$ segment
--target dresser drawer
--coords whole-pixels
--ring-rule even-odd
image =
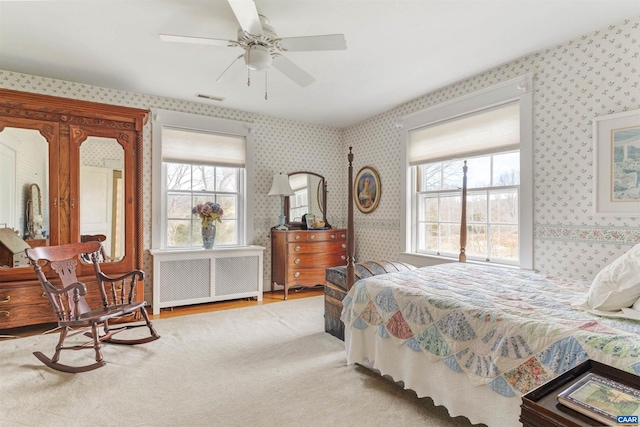
[[[4,306],[0,307],[0,329],[6,329],[31,324],[58,322],[51,306],[47,300],[43,304],[29,304],[9,306]]]
[[[6,307],[12,307],[20,305],[33,304],[41,304],[39,303],[50,304],[40,285],[39,284],[35,286],[28,286],[0,289],[0,311]]]
[[[342,232],[343,233],[332,230],[324,230],[322,231],[308,231],[307,238],[308,242],[317,241],[331,241],[346,240],[346,233]]]
[[[289,243],[287,246],[287,252],[289,256],[295,256],[299,254],[322,253],[328,254],[333,253],[340,253],[346,251],[346,243],[337,241],[319,241],[312,244],[308,243]]]
[[[39,286],[35,287],[26,287],[0,290],[0,294],[10,297],[7,302],[0,304],[0,329],[4,329],[17,327],[34,324],[49,323],[53,323],[58,321],[51,305],[47,297],[42,295],[42,291]],[[94,288],[95,292],[90,292],[84,297],[90,307],[95,309],[102,306],[102,301],[98,291]]]
[[[286,236],[286,242],[307,242],[324,241],[334,241],[339,240],[346,241],[346,232],[343,230],[309,230],[305,231],[293,231],[289,232]]]
[[[321,266],[329,267],[346,265],[346,253],[342,252],[325,253],[315,254],[314,253],[308,254],[291,255],[287,260],[289,268],[309,268]]]
[[[289,269],[287,276],[287,283],[293,286],[298,285],[313,286],[325,283],[325,277],[326,267],[320,268],[297,268]]]

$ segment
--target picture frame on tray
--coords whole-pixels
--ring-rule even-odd
[[[558,394],[557,399],[559,403],[578,412],[606,425],[620,425],[620,417],[627,419],[635,419],[637,426],[637,421],[640,416],[640,390],[621,384],[616,381],[594,373],[588,373],[565,390]]]

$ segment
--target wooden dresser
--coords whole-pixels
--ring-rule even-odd
[[[272,267],[271,291],[275,284],[284,286],[284,299],[288,298],[288,290],[292,287],[311,287],[325,283],[325,269],[346,264],[347,255],[346,250],[347,246],[346,241],[347,231],[343,229],[334,229],[330,230],[271,230]]]

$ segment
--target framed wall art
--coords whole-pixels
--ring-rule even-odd
[[[625,112],[597,117],[594,120],[594,214],[605,216],[640,216],[640,110],[634,110]]]
[[[377,208],[381,195],[381,184],[379,176],[375,168],[364,166],[357,174],[354,181],[354,198],[355,204],[360,211],[366,214],[373,212]]]

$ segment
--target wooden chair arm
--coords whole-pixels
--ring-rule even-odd
[[[144,280],[145,274],[142,270],[134,270],[117,277],[111,277],[100,271],[96,271],[98,279],[102,285],[100,290],[103,299],[103,303],[105,306],[115,304],[115,305],[128,304],[132,303],[135,297],[136,287],[137,280]],[[105,282],[111,284],[105,287]],[[120,289],[116,288],[120,283]]]
[[[56,295],[60,295],[68,292],[73,290],[77,288],[81,297],[87,294],[87,289],[85,284],[81,282],[75,282],[66,287],[62,289],[58,289],[51,284],[48,280],[45,284],[47,288],[47,292]]]
[[[80,297],[87,294],[87,289],[85,284],[80,282],[75,282],[59,290],[48,281],[43,283],[46,292],[50,301],[53,305],[59,320],[69,319],[73,313],[73,319],[78,319],[81,314],[80,304]],[[68,297],[68,292],[72,292],[72,296]],[[66,297],[61,296],[66,294]]]
[[[138,280],[144,280],[145,276],[145,273],[141,270],[133,270],[121,276],[117,277],[111,277],[107,275],[102,272],[99,273],[100,279],[111,282],[120,281],[132,277],[136,275],[139,276],[135,279]]]

